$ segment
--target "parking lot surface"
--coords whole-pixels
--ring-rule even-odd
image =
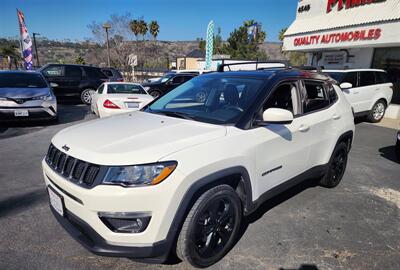
[[[345,176],[341,184],[336,189],[327,189],[308,183],[303,183],[267,202],[255,213],[248,218],[241,237],[237,244],[223,260],[210,268],[215,269],[400,269],[400,164],[395,161],[394,150],[396,130],[376,126],[360,122],[356,128],[356,135]],[[27,126],[15,125],[9,128],[0,126],[0,269],[188,269],[187,265],[173,261],[166,265],[155,265],[138,263],[128,259],[100,257],[92,254],[84,249],[62,229],[50,212],[40,164],[45,155],[51,138],[60,130],[70,125],[90,120],[95,118],[84,105],[63,105],[59,107],[60,123],[56,125],[38,126],[31,124]]]

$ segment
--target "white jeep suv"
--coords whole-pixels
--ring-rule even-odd
[[[338,81],[347,99],[350,103],[354,111],[356,117],[367,116],[367,119],[371,122],[377,122],[381,121],[385,114],[386,109],[392,100],[393,92],[393,85],[389,80],[385,71],[377,69],[352,69],[348,70],[326,70],[322,71]]]
[[[71,235],[92,252],[101,255],[127,257],[154,262],[164,262],[171,252],[196,267],[206,267],[218,261],[232,248],[238,235],[241,221],[265,201],[304,180],[317,179],[321,185],[331,188],[337,186],[344,174],[354,131],[354,120],[351,108],[340,89],[328,76],[287,68],[254,71],[220,72],[197,77],[156,100],[140,111],[114,117],[96,120],[67,128],[54,137],[42,165],[52,211],[59,222]],[[196,93],[205,89],[209,92],[204,102],[196,101]]]

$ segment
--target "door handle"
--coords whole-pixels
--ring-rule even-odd
[[[301,132],[305,132],[309,131],[310,127],[308,125],[304,125],[304,124],[300,126],[298,130]]]
[[[341,115],[335,114],[331,117],[335,120],[339,120],[341,117]]]

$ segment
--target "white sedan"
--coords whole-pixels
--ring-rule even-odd
[[[108,82],[102,84],[92,96],[91,108],[92,112],[99,116],[100,118],[107,117],[112,115],[135,111],[140,109],[155,99],[145,91],[143,87],[139,84],[134,83],[118,82]]]

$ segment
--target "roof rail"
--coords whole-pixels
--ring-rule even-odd
[[[245,65],[256,65],[256,66],[254,70],[262,70],[276,68],[290,68],[290,65],[288,61],[282,60],[269,60],[265,61],[248,61],[223,64],[219,65],[217,71],[219,72],[223,72],[225,71],[225,67],[228,67],[229,71],[232,71],[230,67],[232,66]],[[282,67],[259,67],[260,64],[281,64],[284,66]],[[244,70],[248,70],[250,69],[246,69]]]

